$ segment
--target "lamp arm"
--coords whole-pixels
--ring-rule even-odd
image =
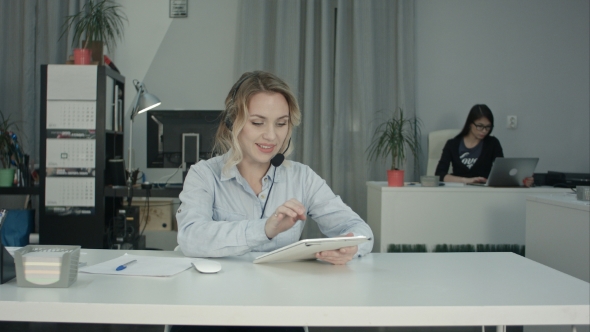
[[[132,154],[133,124],[134,118],[136,115],[140,97],[143,92],[143,86],[138,80],[134,80],[133,83],[137,91],[136,95],[132,103],[132,107],[130,111],[129,141],[128,158],[128,167],[127,184],[129,193],[128,194],[128,201],[130,201],[130,197],[131,193],[130,193],[132,186],[132,176],[133,172],[132,159]]]
[[[130,118],[132,121],[137,114],[138,112],[139,101],[141,96],[145,91],[145,90],[142,83],[135,79],[133,82],[137,92],[132,102],[132,107],[130,110]]]
[[[130,121],[130,126],[129,135],[130,133],[129,139],[128,160],[128,174],[127,183],[128,187],[131,187],[132,183],[132,141],[133,133],[132,135],[133,129],[133,118],[131,118]]]

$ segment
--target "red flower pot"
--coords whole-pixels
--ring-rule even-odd
[[[404,185],[404,171],[402,170],[387,170],[388,184],[388,186],[397,187],[403,187]]]
[[[76,48],[75,50],[74,48],[74,64],[81,65],[86,65],[91,63],[92,61],[92,51],[89,49]]]

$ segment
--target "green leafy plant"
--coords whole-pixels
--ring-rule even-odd
[[[400,169],[406,160],[406,149],[407,147],[414,156],[418,156],[421,151],[420,138],[420,131],[421,121],[416,117],[405,118],[403,110],[400,108],[392,113],[386,121],[380,124],[373,136],[372,141],[367,150],[369,161],[376,160],[380,158],[388,158],[390,155],[392,159],[391,169]]]
[[[73,46],[81,45],[82,37],[86,38],[85,42],[82,48],[89,48],[90,43],[94,41],[102,42],[108,47],[109,51],[112,51],[118,39],[122,39],[123,33],[123,22],[128,20],[126,15],[120,11],[121,5],[115,3],[111,0],[106,0],[92,1],[92,0],[85,4],[81,11],[73,15],[67,16],[65,21],[62,27],[63,29],[60,39],[72,28],[74,33],[73,42]]]
[[[18,127],[16,123],[10,119],[10,115],[5,117],[2,111],[0,109],[0,161],[3,168],[10,168],[11,162],[14,159],[17,164],[19,164],[20,160],[19,148],[18,143],[14,134],[13,130],[18,130]]]

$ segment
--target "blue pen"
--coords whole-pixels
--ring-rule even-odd
[[[116,271],[120,271],[125,269],[129,266],[137,262],[137,260],[133,260],[129,262],[121,265],[116,268]]]

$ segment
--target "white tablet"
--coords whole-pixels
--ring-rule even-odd
[[[252,263],[262,263],[282,261],[307,260],[316,259],[315,254],[322,251],[339,249],[343,247],[356,246],[371,239],[364,236],[356,236],[354,237],[341,237],[327,238],[309,239],[301,240],[297,242],[275,250],[271,252],[262,255],[256,258]]]

